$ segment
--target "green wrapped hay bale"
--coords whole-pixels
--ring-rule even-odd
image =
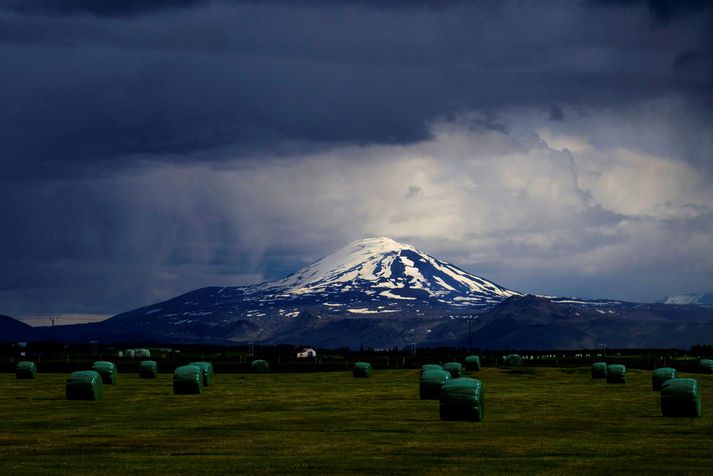
[[[352,370],[354,378],[366,378],[372,376],[372,367],[370,363],[364,362],[356,362],[354,365]]]
[[[109,385],[116,384],[117,378],[117,371],[116,366],[114,363],[106,361],[95,361],[91,369],[97,372],[102,376],[103,383]]]
[[[483,385],[479,380],[470,378],[457,378],[450,380],[441,387],[440,396],[440,419],[446,421],[458,420],[475,421],[481,421],[484,417],[485,406]]]
[[[596,362],[592,364],[591,373],[591,379],[607,379],[607,364],[604,362]]]
[[[251,368],[253,372],[260,373],[265,373],[269,372],[269,364],[267,361],[263,360],[254,360],[251,364]]]
[[[154,379],[158,376],[158,371],[157,362],[150,360],[145,360],[140,362],[139,367],[139,377],[142,378]]]
[[[463,365],[458,362],[449,362],[443,365],[443,369],[449,372],[452,378],[459,378],[463,376]]]
[[[198,394],[202,394],[203,390],[204,375],[202,369],[194,365],[187,365],[175,368],[173,379],[173,386],[174,394],[179,395]]]
[[[510,354],[504,357],[504,365],[510,367],[522,367],[523,365],[523,360],[521,356],[517,354]]]
[[[699,385],[696,379],[686,378],[673,378],[662,383],[660,398],[662,415],[668,417],[701,417],[701,397]]]
[[[425,400],[439,400],[441,387],[451,379],[451,372],[441,369],[439,370],[427,370],[423,372],[420,378],[419,393],[420,399]]]
[[[208,362],[200,361],[202,362],[192,362],[187,365],[191,366],[195,366],[201,369],[202,374],[203,378],[203,385],[206,386],[212,385],[214,377],[214,373],[212,363]]]
[[[34,379],[37,373],[36,364],[31,361],[22,361],[17,363],[16,370],[16,379]]]
[[[607,366],[607,383],[620,384],[626,384],[626,375],[627,371],[625,366],[620,364],[612,364]]]
[[[671,379],[676,378],[676,369],[667,367],[662,367],[664,368],[659,368],[653,371],[652,376],[652,389],[655,391],[660,391],[664,382]]]
[[[470,355],[465,357],[465,366],[468,371],[480,371],[481,367],[481,363],[479,355]]]
[[[438,364],[425,364],[421,366],[420,375],[424,375],[422,374],[427,371],[438,370],[443,370],[442,366]]]
[[[713,360],[709,359],[701,359],[699,362],[699,367],[702,373],[710,374],[713,373]]]
[[[66,384],[66,398],[69,400],[84,400],[97,401],[103,399],[103,378],[98,372],[92,370],[88,371],[81,371],[73,372],[68,378]]]

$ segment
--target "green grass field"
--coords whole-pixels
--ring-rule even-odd
[[[698,378],[702,388],[703,417],[674,419],[660,417],[658,392],[651,391],[651,372],[630,370],[625,386],[590,380],[589,369],[536,369],[506,370],[487,368],[477,374],[485,385],[486,411],[484,422],[440,422],[437,401],[418,400],[418,370],[375,371],[372,378],[353,379],[350,372],[298,374],[219,374],[201,396],[173,396],[170,373],[162,373],[157,380],[143,380],[134,375],[120,374],[117,386],[106,386],[103,402],[66,401],[64,397],[65,374],[39,374],[36,380],[16,380],[14,374],[0,374],[0,474],[203,474],[207,473],[358,474],[703,474],[713,474],[713,385],[713,375],[680,375]]]

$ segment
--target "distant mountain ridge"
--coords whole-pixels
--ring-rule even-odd
[[[691,305],[713,305],[713,293],[702,293],[698,294],[692,293],[664,297],[658,300],[657,303],[668,304]]]
[[[603,343],[611,347],[681,347],[713,342],[713,307],[687,304],[678,305],[630,303],[607,300],[591,300],[523,295],[428,255],[411,246],[383,237],[356,241],[282,279],[245,287],[210,287],[195,290],[162,302],[123,313],[98,323],[55,326],[54,333],[57,340],[70,341],[181,343],[210,343],[227,345],[240,343],[299,344],[322,347],[401,347],[416,344],[423,346],[465,346],[470,321],[476,347],[484,349],[566,349],[593,348]],[[46,339],[47,329],[36,329]],[[4,336],[3,323],[0,319],[0,337]]]

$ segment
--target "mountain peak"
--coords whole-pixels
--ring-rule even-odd
[[[259,288],[292,296],[350,292],[361,292],[373,299],[391,299],[408,300],[425,299],[451,305],[463,306],[496,304],[505,298],[518,294],[484,279],[468,273],[448,263],[429,256],[412,246],[383,236],[357,240],[285,278],[264,284]]]
[[[374,253],[394,251],[402,249],[416,249],[411,245],[402,243],[385,236],[381,236],[379,237],[369,237],[354,241],[342,248],[342,250],[353,249],[362,249],[369,252]]]

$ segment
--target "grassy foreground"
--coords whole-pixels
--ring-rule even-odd
[[[615,385],[589,379],[589,369],[536,369],[506,370],[487,368],[477,374],[485,386],[486,410],[484,423],[439,421],[438,402],[418,400],[418,370],[376,371],[370,379],[353,379],[350,372],[299,374],[216,374],[215,383],[199,396],[173,396],[170,373],[162,373],[157,380],[143,380],[134,375],[120,374],[117,386],[106,386],[103,402],[65,401],[63,374],[39,374],[35,381],[16,380],[14,374],[0,374],[0,474],[198,474],[215,473],[340,474],[348,473],[413,474],[713,474],[713,375],[680,375],[698,378],[702,389],[703,417],[695,419],[673,419],[660,417],[658,393],[651,390],[650,372],[630,370],[627,385]]]

